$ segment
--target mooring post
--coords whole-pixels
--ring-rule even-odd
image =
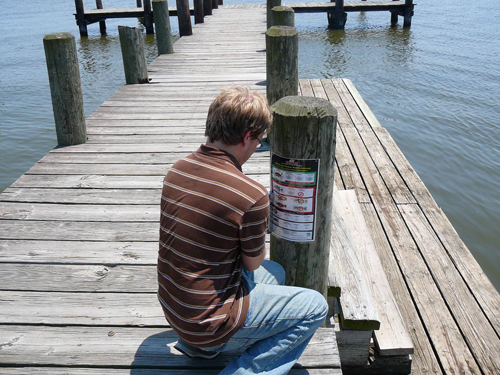
[[[288,7],[284,6],[277,6],[272,8],[271,13],[271,26],[286,26],[295,27],[294,18],[294,12],[293,8]]]
[[[123,62],[126,81],[127,84],[134,84],[147,83],[149,82],[147,70],[147,64],[145,54],[144,41],[141,32],[138,28],[133,28],[125,26],[118,26],[119,35],[122,53]]]
[[[152,9],[151,4],[151,0],[144,0],[144,25],[146,29],[146,33],[149,34],[154,34],[153,17]]]
[[[106,23],[103,19],[103,21],[99,21],[100,31],[101,35],[105,35],[106,33]],[[102,0],[96,0],[96,8],[99,9],[103,9],[103,7]]]
[[[403,27],[410,27],[411,25],[411,21],[413,14],[413,0],[405,0],[404,16],[404,20]]]
[[[328,269],[331,238],[332,204],[334,181],[334,169],[337,111],[328,100],[312,97],[288,96],[279,100],[271,107],[274,117],[271,141],[271,182],[272,190],[270,259],[279,263],[285,268],[287,284],[314,289],[326,296],[328,284]]]
[[[298,91],[298,33],[295,28],[287,26],[274,26],[266,31],[266,84],[267,98],[270,105],[274,104],[278,100],[283,97],[293,95],[297,95]]]
[[[218,9],[218,0],[212,0],[212,8],[214,9]]]
[[[194,12],[194,18],[195,24],[202,23],[204,23],[204,7],[203,0],[193,0]]]
[[[204,14],[205,16],[212,15],[212,0],[203,0],[204,10]]]
[[[154,22],[156,34],[157,46],[159,55],[164,54],[169,54],[174,53],[173,42],[171,32],[171,28],[169,15],[168,2],[167,0],[153,0],[152,4],[153,8],[153,12],[155,21]]]
[[[85,143],[87,139],[85,118],[81,85],[81,81],[78,62],[75,38],[71,33],[53,33],[44,36],[43,41],[46,59],[52,102],[58,145],[63,146],[73,145]]]
[[[84,9],[83,0],[75,0],[76,13],[76,17],[77,23],[79,27],[80,36],[83,37],[88,37],[88,31],[86,21],[85,22]]]
[[[192,35],[192,28],[190,15],[189,2],[188,0],[176,0],[179,31],[180,36],[188,36]]]
[[[327,12],[329,28],[334,29],[340,29],[338,30],[344,29],[347,18],[347,14],[344,10],[344,0],[330,0],[335,3],[335,7],[333,11],[329,11]]]
[[[277,6],[281,6],[281,0],[267,0],[267,15],[266,13],[267,19],[267,29],[268,29],[273,26],[272,25],[271,16],[271,9]]]
[[[223,0],[218,0],[218,5],[223,5]]]
[[[141,8],[139,7],[142,7],[142,0],[138,0],[136,1],[137,7]]]

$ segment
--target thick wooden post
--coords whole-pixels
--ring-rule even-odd
[[[154,34],[153,17],[153,15],[151,5],[151,0],[144,0],[144,24],[146,29],[146,33],[149,34]]]
[[[297,95],[298,91],[298,33],[295,28],[287,26],[272,26],[266,33],[266,84],[267,98],[270,105],[274,104],[278,100],[284,96]]]
[[[75,39],[73,35],[69,33],[56,33],[46,35],[43,40],[49,79],[58,145],[65,146],[85,143],[87,139],[85,118],[78,60]]]
[[[344,10],[344,0],[335,0],[335,7],[332,13],[330,10],[327,14],[328,16],[328,20],[329,28],[332,29],[344,29],[345,24],[347,19],[347,14]]]
[[[396,11],[391,11],[391,26],[395,26],[397,24],[398,20],[398,12]]]
[[[126,82],[128,84],[148,83],[149,82],[147,70],[147,64],[145,54],[144,41],[140,29],[123,26],[118,26],[119,35],[122,53]]]
[[[204,10],[204,14],[205,16],[212,15],[212,0],[203,0]]]
[[[271,26],[286,26],[295,27],[294,18],[294,12],[293,8],[288,7],[284,6],[277,6],[272,8],[271,13]]]
[[[223,5],[223,0],[218,0],[218,5]]]
[[[405,0],[404,19],[403,27],[410,27],[411,25],[411,21],[413,14],[413,0]]]
[[[76,14],[77,23],[79,27],[80,35],[82,37],[88,37],[88,31],[86,22],[84,16],[84,9],[83,0],[75,0]]]
[[[273,26],[272,25],[271,16],[271,9],[277,6],[281,6],[281,0],[267,0],[267,29],[268,29]]]
[[[169,54],[174,53],[173,42],[171,32],[171,28],[169,14],[168,4],[167,0],[152,0],[153,9],[155,22],[154,22],[156,33],[156,37],[158,50],[158,54]]]
[[[204,4],[203,0],[193,0],[194,12],[194,18],[195,24],[202,23],[204,23]]]
[[[105,35],[106,33],[106,23],[104,20],[99,22],[100,30],[101,35]],[[103,7],[102,0],[96,0],[96,8],[99,9],[103,9]]]
[[[181,37],[184,36],[188,36],[192,35],[192,28],[190,15],[189,2],[188,0],[176,0],[179,29],[179,33]]]
[[[136,1],[137,7],[142,7],[142,0],[138,0]]]
[[[273,130],[271,135],[272,165],[272,180],[271,239],[270,258],[285,267],[287,284],[315,289],[326,297],[328,282],[328,269],[331,239],[332,203],[334,180],[334,166],[337,114],[337,110],[325,99],[309,97],[288,96],[279,100],[271,107],[274,115]]]

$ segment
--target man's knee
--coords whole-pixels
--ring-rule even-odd
[[[326,317],[329,309],[328,304],[324,296],[320,293],[314,290],[308,289],[307,290],[308,309],[307,313],[309,318],[313,320],[317,320],[322,322]]]
[[[284,285],[285,283],[285,271],[283,267],[278,263],[273,261],[267,260],[266,260],[262,263],[261,267],[265,268],[270,274],[272,274],[274,278],[277,285]]]

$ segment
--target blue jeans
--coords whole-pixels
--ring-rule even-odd
[[[313,290],[296,287],[284,286],[285,278],[285,272],[279,264],[271,261],[264,261],[260,268],[252,272],[244,271],[243,280],[247,283],[250,293],[250,307],[243,327],[226,343],[221,346],[211,349],[223,352],[233,352],[240,355],[234,358],[220,374],[229,375],[258,374],[278,375],[287,374],[304,350],[315,332],[323,323],[328,311],[328,306],[324,297],[319,293]]]

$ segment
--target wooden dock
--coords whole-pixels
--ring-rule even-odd
[[[347,17],[347,12],[360,12],[387,11],[391,12],[392,16],[391,22],[396,23],[398,16],[403,16],[405,20],[405,26],[410,26],[414,7],[413,0],[399,0],[385,1],[381,0],[345,1],[335,2],[283,2],[284,6],[293,8],[295,13],[325,13],[334,14],[336,11],[342,14],[346,13],[344,17]],[[88,36],[87,25],[103,21],[114,18],[143,18],[150,21],[145,23],[147,32],[153,33],[153,13],[151,10],[151,4],[147,7],[123,8],[93,9],[83,9],[83,2],[79,0],[81,4],[77,4],[75,18],[80,28],[80,32],[82,36]],[[170,16],[177,16],[177,8],[174,6],[169,6],[169,12]],[[190,14],[194,15],[194,8],[190,6]],[[238,7],[246,5],[229,5],[229,7]]]
[[[261,6],[221,6],[213,15],[193,28],[194,35],[176,41],[174,54],[160,56],[149,67],[150,84],[124,86],[87,119],[88,143],[81,145],[54,149],[0,195],[0,365],[2,374],[164,374],[177,375],[200,374],[215,375],[229,359],[226,355],[211,361],[189,360],[171,348],[176,339],[166,322],[156,296],[156,266],[160,194],[163,176],[175,161],[194,150],[204,141],[204,123],[209,104],[221,88],[240,84],[265,92],[265,8]],[[349,79],[314,79],[300,81],[300,94],[328,98],[339,111],[335,175],[337,189],[353,189],[407,330],[413,343],[412,374],[500,374],[500,297],[387,131],[381,126]],[[327,329],[320,329],[299,362],[302,367],[292,370],[291,375],[307,374],[318,375],[340,373],[335,336]],[[255,153],[244,166],[244,172],[269,187],[269,152]],[[389,361],[370,355],[370,365],[354,373],[396,373]]]

